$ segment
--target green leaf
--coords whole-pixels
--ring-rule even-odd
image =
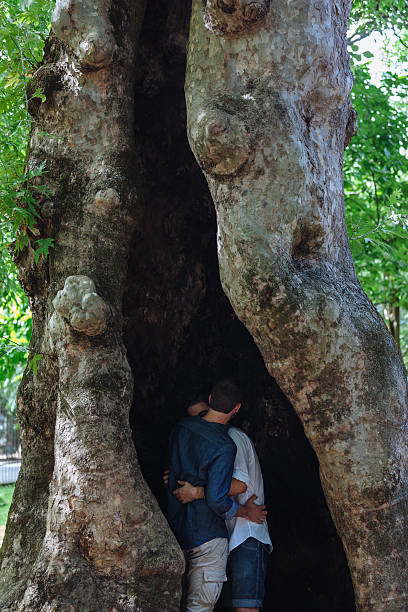
[[[37,374],[38,370],[38,364],[40,361],[42,357],[41,358],[41,354],[34,354],[33,358],[29,361],[28,366],[28,371],[29,371],[33,370],[34,374]]]
[[[42,103],[46,101],[46,97],[41,88],[37,88],[34,92],[31,97],[31,99],[36,98],[37,98],[41,99]]]
[[[38,264],[39,259],[41,256],[45,259],[47,258],[49,253],[49,249],[53,247],[54,245],[54,239],[50,238],[45,238],[47,239],[38,239],[37,243],[37,247],[35,251],[35,263]]]

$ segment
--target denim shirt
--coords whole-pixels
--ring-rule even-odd
[[[168,521],[182,549],[191,549],[215,538],[228,536],[225,520],[232,518],[236,515],[239,505],[234,499],[228,496],[232,475],[234,462],[237,449],[235,444],[228,435],[228,426],[207,421],[199,417],[186,417],[177,424],[170,436],[170,458],[168,490]],[[192,486],[205,486],[205,500],[198,500],[185,504],[178,501],[171,491],[179,487],[177,480],[188,480]]]

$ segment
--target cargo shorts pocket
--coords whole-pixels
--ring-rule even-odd
[[[223,582],[227,581],[227,578],[225,570],[214,567],[204,567],[203,570],[204,578],[204,582]]]
[[[220,596],[223,584],[227,579],[225,571],[214,567],[203,568],[203,580],[200,592],[200,602],[207,605],[215,605]]]

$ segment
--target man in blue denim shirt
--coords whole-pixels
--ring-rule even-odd
[[[223,582],[227,579],[225,572],[228,553],[228,534],[224,520],[239,516],[258,522],[264,514],[261,506],[253,504],[239,505],[237,501],[228,496],[231,482],[236,450],[235,444],[228,435],[227,423],[238,411],[241,405],[241,393],[233,381],[225,380],[214,385],[210,399],[210,409],[204,417],[188,417],[183,419],[175,426],[170,438],[170,467],[168,485],[168,520],[185,554],[187,583],[186,604],[186,612],[211,612],[220,594]],[[200,499],[188,504],[182,504],[172,493],[180,480],[189,482],[195,486],[204,486],[205,499]]]

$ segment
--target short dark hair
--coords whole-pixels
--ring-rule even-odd
[[[227,414],[232,411],[234,407],[242,401],[242,394],[239,388],[232,379],[222,379],[214,384],[211,391],[211,401],[210,406],[213,410]]]
[[[208,390],[207,393],[200,391],[194,393],[194,392],[190,394],[187,401],[185,405],[186,410],[187,409],[191,406],[199,403],[203,403],[207,404],[208,400]]]

